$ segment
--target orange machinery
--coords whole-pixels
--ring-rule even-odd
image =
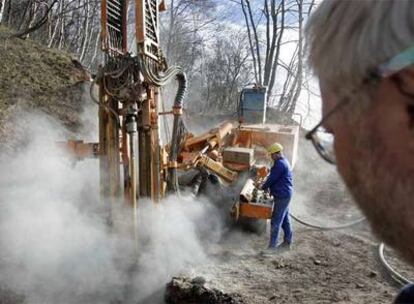
[[[284,145],[287,156],[291,163],[295,163],[299,128],[274,125],[254,125],[236,126],[231,123],[226,123],[200,136],[196,137],[186,132],[182,119],[183,98],[186,90],[186,77],[180,67],[168,67],[160,49],[159,32],[159,12],[166,9],[164,1],[158,0],[135,0],[135,38],[137,45],[137,53],[133,55],[127,47],[128,4],[132,2],[126,0],[102,0],[101,11],[101,38],[104,61],[91,87],[92,98],[99,106],[99,143],[85,143],[81,141],[71,141],[61,144],[78,159],[89,157],[99,157],[101,197],[103,201],[115,203],[123,201],[132,207],[134,223],[136,219],[138,199],[146,197],[157,203],[169,191],[178,190],[177,170],[201,167],[215,173],[226,183],[231,183],[238,179],[238,172],[249,170],[256,161],[267,156],[263,148],[277,140]],[[172,79],[178,80],[178,88],[171,111],[159,112],[159,104],[160,88]],[[160,146],[159,129],[159,115],[174,115],[171,142],[164,146]],[[256,217],[263,217],[262,213],[257,213],[258,205],[244,205],[242,200],[238,206],[237,216]],[[243,150],[231,151],[225,150],[235,147]],[[98,87],[98,96],[96,96],[94,87]]]
[[[159,32],[159,12],[166,9],[164,0],[101,0],[101,42],[104,61],[100,67],[91,87],[91,97],[99,106],[99,143],[85,143],[81,141],[71,141],[61,144],[76,160],[94,156],[99,159],[101,200],[113,206],[123,201],[133,209],[132,215],[135,237],[137,232],[136,225],[138,201],[142,198],[148,198],[153,202],[157,202],[164,197],[168,189],[173,190],[177,188],[176,176],[178,152],[185,132],[181,118],[184,94],[186,90],[186,77],[180,67],[168,67],[160,49]],[[173,79],[179,83],[172,110],[164,113],[159,111],[160,95],[160,88]],[[172,140],[166,147],[161,147],[159,133],[159,115],[173,115]],[[128,5],[135,5],[135,27],[136,54],[127,48],[128,35],[127,25],[131,24],[128,13]]]
[[[267,219],[271,218],[273,199],[266,193],[254,187],[265,180],[268,172],[265,166],[270,164],[270,158],[265,148],[275,142],[280,142],[284,147],[284,154],[293,166],[296,161],[299,136],[299,127],[271,124],[236,125],[226,121],[218,127],[197,136],[188,133],[178,158],[178,169],[185,170],[201,166],[218,175],[226,183],[231,183],[237,180],[241,173],[255,169],[257,175],[252,179],[247,179],[231,211],[231,215],[237,222],[240,218],[259,219]]]

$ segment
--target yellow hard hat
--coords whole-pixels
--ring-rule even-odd
[[[268,147],[267,150],[270,154],[277,153],[283,150],[283,146],[279,143],[274,143]]]

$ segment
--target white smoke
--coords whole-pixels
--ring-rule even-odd
[[[55,147],[54,143],[63,139],[66,133],[57,123],[38,115],[25,115],[31,127],[27,129],[29,141],[23,149],[12,157],[3,157],[0,162],[0,286],[5,286],[18,293],[25,295],[27,303],[99,303],[143,301],[162,288],[172,276],[208,259],[204,251],[205,240],[211,240],[212,231],[218,235],[221,228],[217,209],[205,201],[183,198],[171,197],[156,205],[144,200],[139,201],[138,233],[139,237],[138,254],[131,234],[116,233],[108,224],[108,207],[99,198],[99,165],[97,160],[84,160],[73,166],[72,162]],[[126,222],[132,211],[120,203],[118,207],[122,209]]]
[[[304,221],[308,223],[323,227],[336,226],[361,218],[361,213],[349,195],[335,166],[328,163],[319,156],[311,143],[302,137],[299,142],[299,147],[298,160],[293,172],[294,184],[294,193],[290,207],[290,212]]]

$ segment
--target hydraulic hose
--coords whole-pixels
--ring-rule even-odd
[[[139,56],[138,56],[136,60],[137,66],[138,64],[139,69],[143,74],[145,79],[152,84],[159,87],[166,85],[173,77],[181,73],[183,73],[182,68],[177,66],[173,66],[169,68],[162,74],[155,74],[148,65],[149,65],[145,60]]]
[[[176,97],[175,97],[173,109],[174,117],[172,134],[170,152],[170,163],[175,164],[178,156],[180,127],[182,123],[181,117],[181,113],[183,102],[187,87],[187,81],[186,76],[184,72],[179,72],[176,76],[178,83],[178,87]],[[178,188],[177,173],[176,167],[173,166],[170,170],[169,179],[170,187],[177,192]]]
[[[100,102],[95,96],[93,92],[93,88],[96,84],[97,86],[96,80],[93,80],[93,81],[90,87],[90,94],[92,101],[96,103],[98,106],[103,108],[107,111],[111,113],[116,120],[117,121],[117,125],[120,126],[120,121],[118,115],[112,108],[105,104]]]
[[[180,132],[183,128],[183,124],[181,117],[184,97],[187,89],[187,81],[186,76],[181,67],[175,66],[169,68],[161,74],[152,71],[150,64],[142,57],[138,55],[136,62],[145,79],[154,86],[161,87],[165,85],[175,76],[178,83],[178,87],[174,102],[173,109],[174,118],[169,159],[170,165],[168,180],[168,187],[178,193],[179,189],[178,185],[176,165],[178,154],[180,136]]]
[[[378,251],[379,257],[381,263],[388,272],[393,279],[400,285],[412,284],[414,283],[394,270],[386,260],[384,254],[384,247],[385,249],[384,243],[380,243],[378,247]],[[347,228],[362,222],[365,220],[365,216],[352,222],[341,225],[335,226],[321,226],[308,223],[300,219],[291,213],[289,213],[292,218],[296,221],[305,226],[321,230],[335,230]]]
[[[413,282],[403,276],[394,270],[386,260],[384,254],[384,247],[385,249],[384,243],[380,243],[378,247],[378,251],[380,260],[382,264],[386,269],[389,273],[392,278],[398,283],[402,285],[411,284],[413,284]]]
[[[296,221],[305,226],[316,229],[323,230],[335,230],[347,228],[362,222],[367,218],[363,217],[362,217],[356,220],[345,224],[334,226],[321,226],[309,223],[302,220],[298,218],[298,217],[291,213],[288,214]]]

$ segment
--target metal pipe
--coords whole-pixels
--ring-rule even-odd
[[[129,198],[131,206],[133,210],[132,215],[133,216],[132,223],[133,235],[135,243],[136,249],[138,245],[138,238],[137,207],[137,175],[136,164],[135,147],[137,128],[137,122],[136,115],[137,111],[135,107],[131,106],[128,110],[125,123],[126,129],[129,139],[129,161],[128,165],[129,169]]]
[[[138,223],[137,219],[138,215],[137,208],[137,174],[136,165],[135,148],[135,144],[136,138],[135,133],[129,133],[129,142],[130,160],[129,164],[130,178],[130,200],[133,211],[133,234],[136,248],[138,245]]]
[[[147,181],[146,178],[148,170],[146,157],[145,148],[146,150],[145,139],[145,132],[143,127],[140,127],[138,135],[139,163],[140,170],[139,171],[139,195],[143,197],[147,196],[146,189],[146,185]]]
[[[393,269],[390,265],[386,260],[384,254],[384,243],[380,243],[378,247],[378,251],[380,260],[383,265],[387,270],[392,278],[398,283],[402,285],[411,284],[413,284],[414,283]]]
[[[137,189],[137,178],[136,161],[135,150],[136,132],[136,128],[135,131],[131,132],[132,131],[128,131],[129,139],[129,155],[130,157],[129,162],[130,184],[130,200],[131,204],[134,209],[135,210],[137,206],[137,201],[136,197]],[[136,121],[132,122],[135,123],[135,128],[136,126]]]

